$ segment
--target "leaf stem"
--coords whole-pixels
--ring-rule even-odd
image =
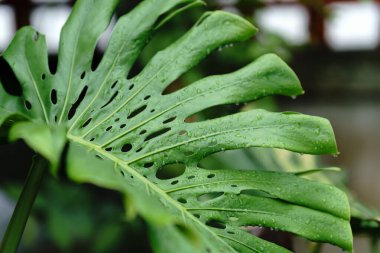
[[[41,185],[46,169],[48,165],[46,160],[40,156],[35,156],[33,162],[26,180],[24,187],[18,200],[5,234],[1,244],[0,253],[14,253],[16,252],[21,239],[32,207]]]

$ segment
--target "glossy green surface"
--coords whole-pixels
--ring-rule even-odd
[[[11,139],[23,138],[30,146],[49,160],[55,173],[65,142],[69,142],[67,161],[67,174],[75,181],[92,183],[102,187],[117,190],[125,194],[126,217],[142,216],[149,222],[152,245],[157,252],[288,252],[287,250],[245,232],[245,226],[263,226],[294,233],[314,241],[328,242],[352,251],[352,237],[349,222],[349,208],[346,196],[334,187],[300,178],[292,174],[255,171],[221,170],[208,170],[197,167],[199,161],[210,154],[228,149],[251,147],[281,148],[301,153],[320,154],[337,154],[335,139],[329,122],[325,119],[294,113],[274,113],[259,109],[201,122],[185,123],[186,118],[211,106],[252,101],[270,95],[298,96],[303,93],[298,79],[291,69],[275,55],[264,55],[247,66],[233,73],[204,78],[178,91],[162,96],[164,89],[219,47],[251,38],[258,30],[245,20],[235,15],[219,11],[204,14],[191,30],[167,48],[157,53],[139,74],[127,79],[128,74],[140,53],[155,31],[178,12],[201,2],[189,0],[146,0],[129,13],[119,19],[102,60],[96,70],[91,70],[92,55],[98,38],[106,28],[118,1],[80,0],[76,4],[68,21],[62,30],[57,71],[54,75],[48,70],[46,40],[31,27],[21,29],[3,56],[13,69],[23,89],[23,98],[13,97],[0,90],[0,124],[14,125],[10,132]],[[165,179],[158,175],[170,163],[181,169],[183,173]],[[21,118],[27,121],[13,122]]]

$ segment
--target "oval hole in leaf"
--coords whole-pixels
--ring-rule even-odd
[[[81,128],[84,128],[89,125],[89,124],[92,120],[92,118],[89,118],[82,126]]]
[[[157,137],[164,134],[172,129],[170,128],[166,128],[159,130],[147,136],[144,141],[147,141]]]
[[[154,162],[150,162],[146,163],[143,165],[145,168],[149,168],[153,166],[154,164]]]
[[[100,62],[102,57],[101,54],[98,49],[96,49],[93,56],[91,64],[91,70],[94,71],[96,70]]]
[[[116,84],[117,86],[118,81],[119,80],[116,81],[112,84],[111,89],[115,88]]]
[[[225,229],[226,227],[226,225],[220,221],[214,220],[210,220],[206,222],[206,225],[214,228],[221,229]]]
[[[209,174],[207,177],[207,178],[211,178],[215,177],[215,174]]]
[[[173,117],[172,117],[164,121],[163,120],[163,124],[165,124],[169,123],[173,121],[178,117],[175,116]]]
[[[253,189],[245,189],[240,192],[240,194],[248,195],[260,197],[271,198],[278,198],[274,196],[267,192],[261,190]]]
[[[101,109],[107,106],[115,99],[119,92],[117,90],[112,96],[107,103],[102,106]]]
[[[165,165],[158,169],[156,173],[156,177],[159,179],[163,179],[162,180],[175,178],[180,176],[185,172],[186,168],[187,167],[183,164],[179,163],[175,164],[171,164]]]
[[[27,100],[25,100],[24,103],[27,110],[31,110],[32,108],[32,104]]]
[[[177,199],[177,201],[183,204],[186,204],[187,202],[188,201],[184,198],[181,197]]]
[[[51,101],[54,105],[57,104],[57,91],[54,89],[52,89],[51,94]]]
[[[240,105],[233,104],[230,104],[226,105],[218,105],[211,107],[205,109],[195,113],[187,117],[186,116],[185,122],[189,123],[194,122],[200,122],[206,120],[218,118],[229,115],[239,112],[241,107]]]
[[[77,100],[71,107],[68,114],[68,120],[71,120],[74,116],[78,107],[85,97],[87,92],[88,86],[86,85],[82,90]]]
[[[147,108],[147,105],[144,105],[134,110],[127,118],[128,119],[132,118],[136,116],[142,112]]]
[[[128,143],[126,145],[125,143],[121,149],[122,152],[129,152],[132,148],[133,147],[132,144]]]
[[[223,195],[225,193],[223,192],[210,192],[208,193],[207,193],[197,196],[197,200],[201,202],[209,201],[210,200],[215,199]]]

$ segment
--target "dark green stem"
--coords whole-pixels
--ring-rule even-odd
[[[17,203],[11,219],[9,223],[0,248],[0,253],[14,253],[16,252],[23,233],[32,207],[41,185],[43,177],[48,165],[46,160],[39,156],[36,156],[33,161],[31,168],[27,177],[26,182]]]

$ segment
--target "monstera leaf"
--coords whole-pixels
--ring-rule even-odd
[[[57,71],[53,75],[48,66],[45,38],[30,27],[20,29],[3,56],[15,73],[22,87],[23,97],[9,96],[1,87],[0,120],[3,132],[9,130],[10,140],[21,138],[50,162],[51,172],[56,175],[61,159],[66,159],[66,174],[76,182],[85,182],[120,191],[125,195],[126,216],[140,215],[148,222],[151,239],[155,252],[290,252],[283,248],[248,233],[248,226],[262,226],[290,232],[312,240],[334,244],[348,251],[352,251],[352,237],[349,222],[350,213],[347,199],[343,192],[331,186],[303,179],[294,174],[276,172],[205,169],[198,167],[198,163],[202,158],[219,151],[249,147],[279,148],[301,153],[320,154],[333,154],[337,152],[333,133],[329,122],[324,119],[290,112],[274,113],[259,109],[206,121],[186,123],[184,119],[204,109],[217,105],[252,101],[270,95],[296,96],[304,93],[297,78],[288,66],[275,55],[264,55],[247,66],[233,73],[204,78],[178,91],[164,95],[165,88],[219,47],[248,39],[256,33],[256,28],[240,17],[220,11],[203,14],[193,28],[167,48],[157,53],[139,74],[127,78],[134,63],[154,32],[172,17],[188,8],[203,3],[192,0],[145,0],[117,22],[107,48],[100,63],[94,71],[91,67],[93,54],[98,38],[107,27],[117,5],[118,0],[78,0],[70,17],[62,30]],[[63,152],[66,143],[69,152]]]

